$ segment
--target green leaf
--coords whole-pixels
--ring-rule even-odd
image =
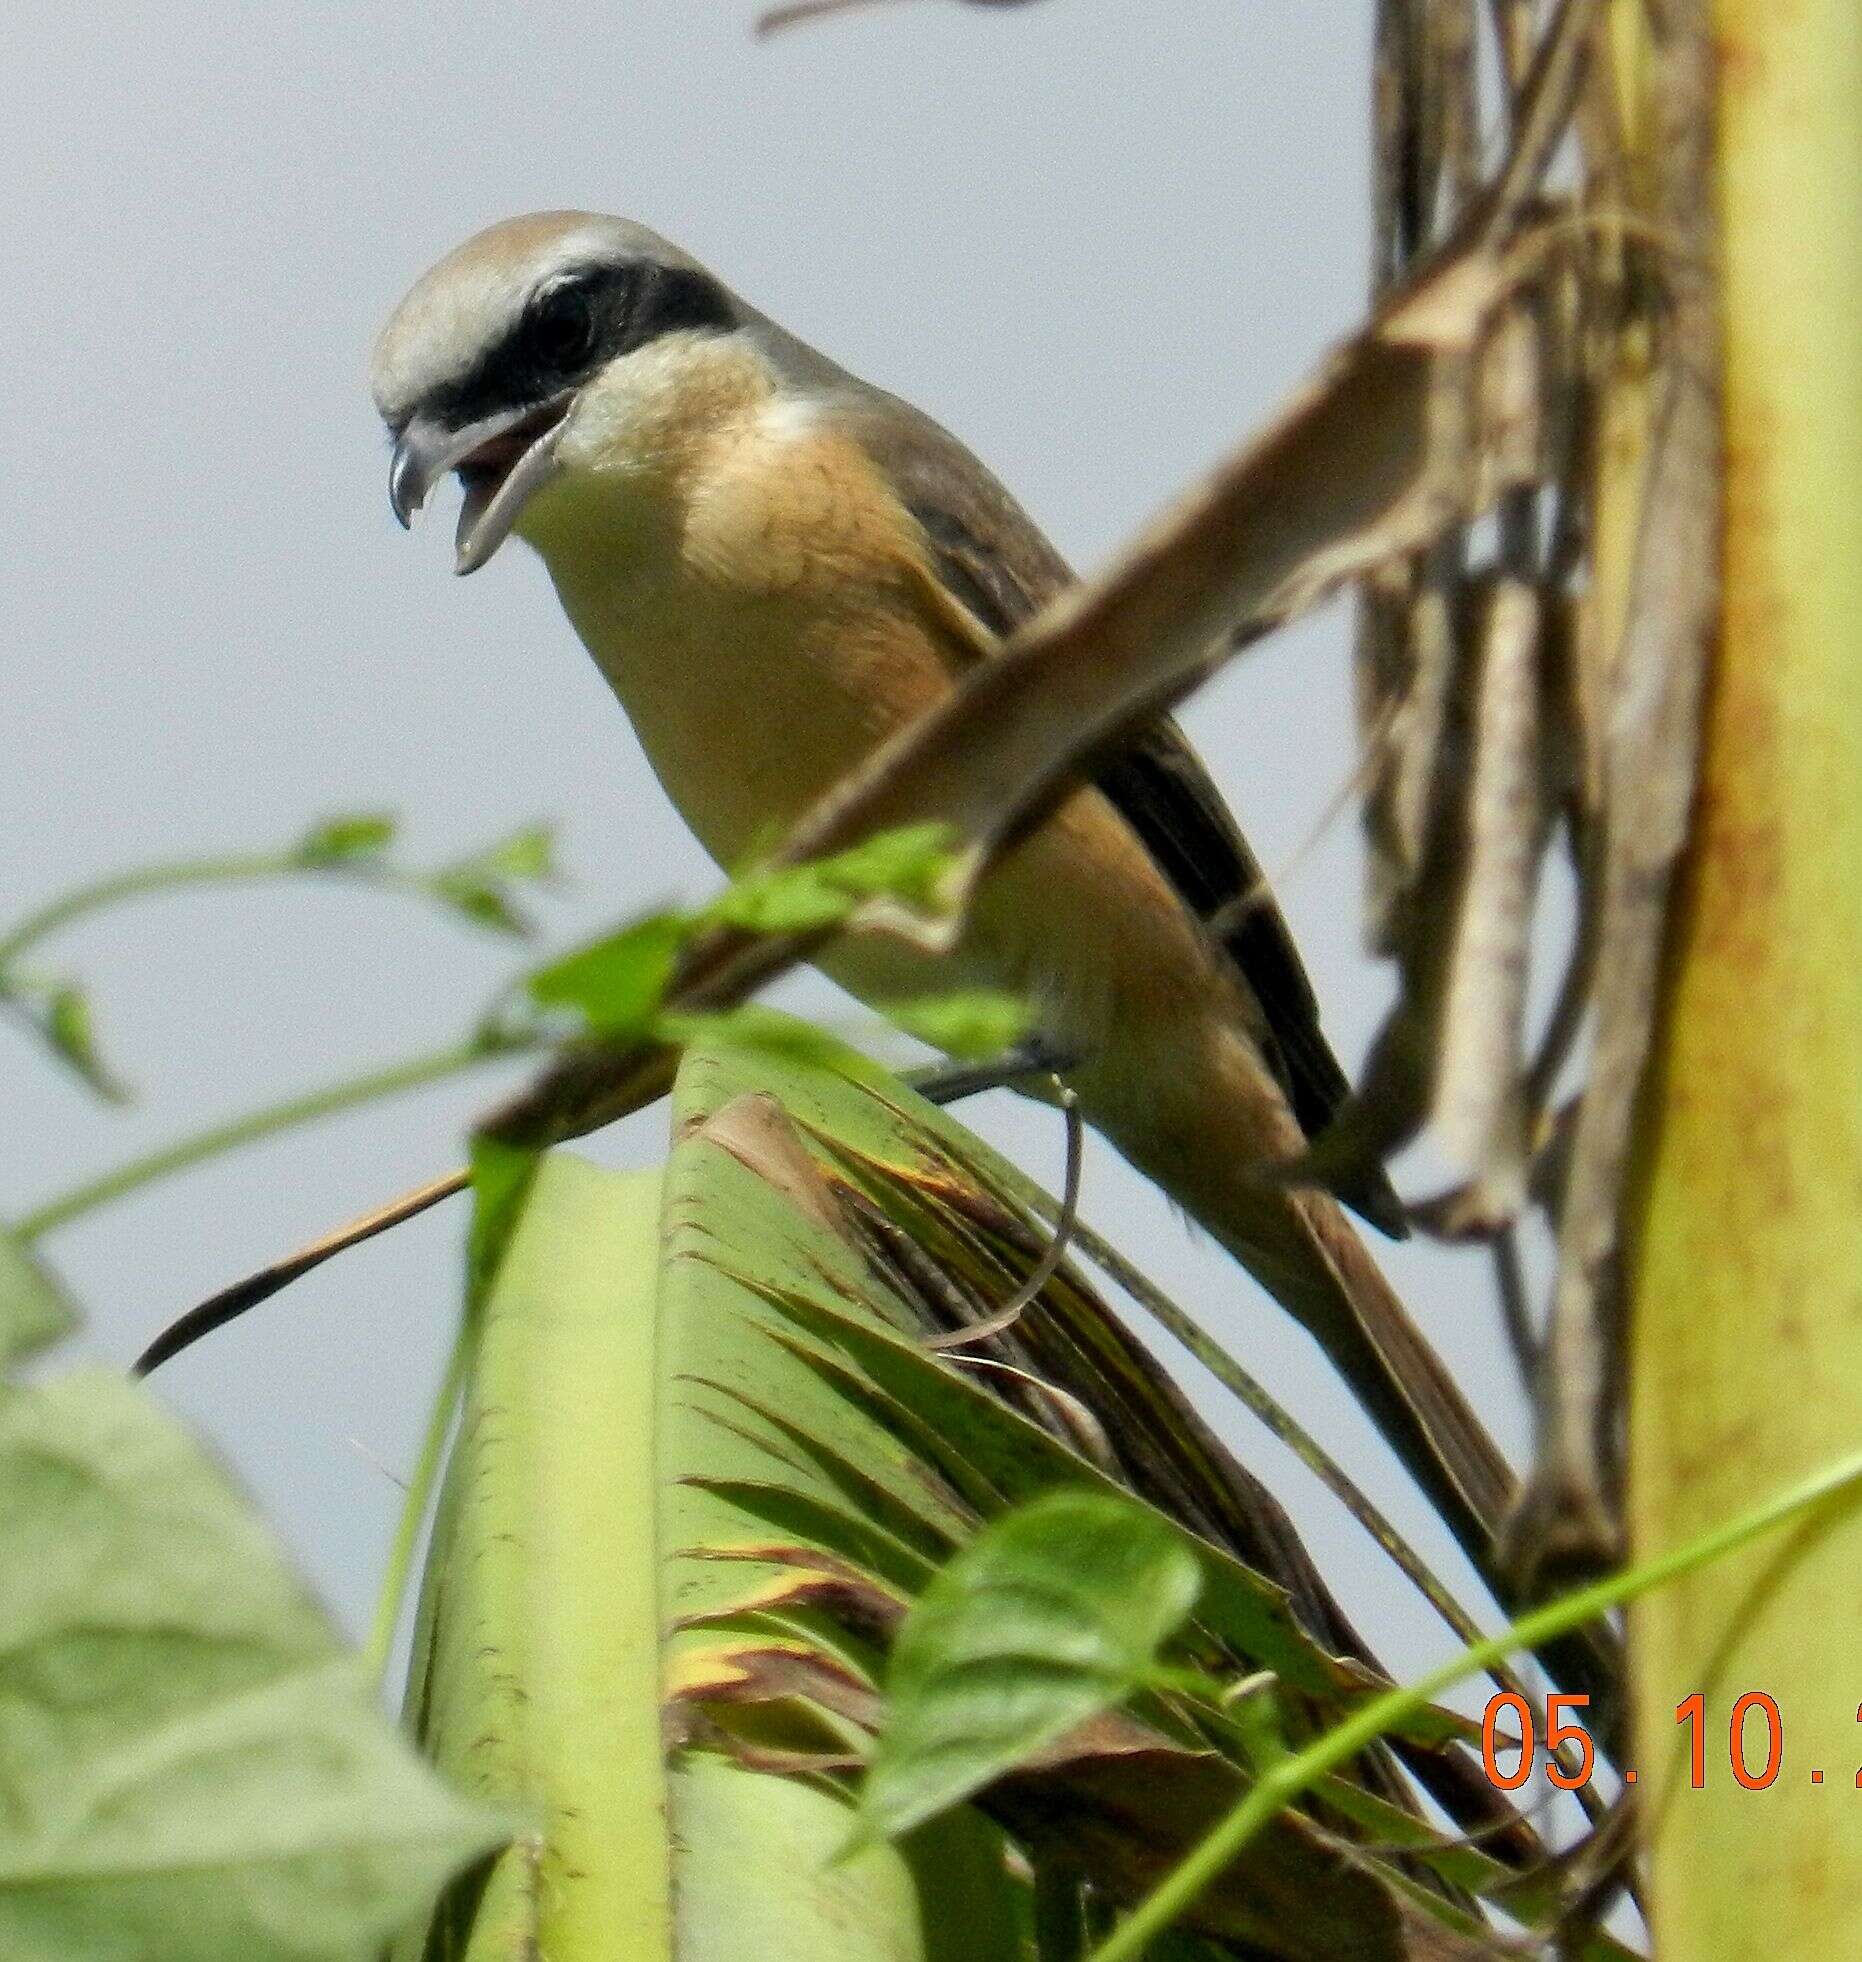
[[[861,1840],[896,1836],[951,1807],[1079,1725],[1137,1691],[1154,1667],[1161,1644],[1186,1620],[1201,1587],[1198,1557],[1167,1522],[1134,1504],[1088,1491],[1058,1491],[991,1524],[941,1569],[899,1631],[886,1675],[887,1716],[861,1790]]]
[[[308,865],[330,865],[378,855],[387,849],[397,834],[397,820],[389,813],[347,813],[319,822],[301,837],[294,849],[297,859]]]
[[[473,871],[489,879],[534,883],[543,883],[557,876],[556,835],[553,826],[542,823],[525,826],[462,861],[454,870]]]
[[[542,1158],[538,1151],[480,1134],[472,1140],[469,1161],[473,1194],[473,1214],[468,1236],[469,1297],[476,1300],[495,1276],[512,1233],[521,1215]]]
[[[838,854],[803,864],[747,872],[705,910],[701,918],[758,933],[808,932],[839,924],[866,899],[884,894],[924,909],[934,904],[938,884],[951,864],[948,826],[924,823],[887,832]]]
[[[1027,1035],[1032,1021],[1028,1004],[1012,994],[992,989],[970,989],[881,1004],[881,1012],[901,1029],[951,1056],[963,1059],[985,1059],[1007,1054]]]
[[[948,825],[936,822],[906,826],[882,833],[821,862],[843,888],[865,896],[885,894],[924,906],[935,900],[937,886],[953,862],[952,831]]]
[[[474,923],[517,937],[527,937],[535,931],[535,923],[513,903],[509,896],[498,884],[461,872],[448,872],[431,877],[426,885],[436,899]]]
[[[847,919],[859,903],[858,896],[836,886],[820,864],[810,864],[747,875],[732,885],[706,909],[705,920],[759,934],[805,933],[837,925]]]
[[[565,1008],[579,1013],[590,1033],[623,1040],[644,1034],[663,1001],[679,951],[691,931],[683,915],[667,912],[646,917],[539,970],[529,978],[528,990],[534,1002],[546,1008]]]
[[[543,883],[556,872],[554,831],[547,825],[538,824],[525,827],[436,871],[425,882],[433,896],[474,922],[513,935],[525,936],[535,931],[534,922],[516,904],[509,889],[513,885]]]
[[[368,1952],[422,1908],[448,1874],[508,1836],[501,1821],[459,1799],[424,1767],[372,1703],[364,1681],[251,1509],[193,1443],[134,1387],[99,1371],[0,1399],[0,1539],[7,1581],[0,1595],[0,1952],[13,1962],[158,1956],[177,1962],[330,1962]]]
[[[0,1227],[0,1369],[47,1347],[67,1334],[79,1319],[60,1283],[17,1236]]]
[[[53,1055],[99,1095],[112,1102],[128,1102],[128,1089],[109,1071],[96,1047],[86,994],[75,982],[43,980],[15,970],[0,974],[0,1001],[16,1004],[24,1021],[39,1035]]]
[[[46,1001],[43,1024],[50,1047],[91,1087],[110,1102],[128,1101],[127,1087],[107,1069],[96,1046],[87,997],[75,983],[56,983]]]
[[[653,1027],[665,1040],[689,1047],[725,1048],[780,1055],[797,1062],[823,1068],[830,1067],[843,1055],[846,1046],[827,1030],[752,1001],[729,1010],[697,1013],[669,1012],[658,1017]]]

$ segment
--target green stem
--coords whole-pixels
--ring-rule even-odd
[[[405,1494],[363,1657],[368,1674],[379,1684],[384,1683],[414,1557],[470,1365],[476,1316],[470,1310],[461,1318],[425,1430],[419,1454]]]
[[[82,917],[132,899],[176,889],[311,875],[425,895],[427,888],[421,879],[366,860],[311,862],[292,851],[236,853],[137,868],[84,884],[50,901],[0,937],[0,971],[11,965],[29,948]]]
[[[1089,1962],[1131,1962],[1180,1918],[1265,1827],[1323,1777],[1349,1763],[1391,1729],[1467,1677],[1485,1670],[1514,1650],[1532,1649],[1720,1557],[1804,1512],[1862,1478],[1862,1452],[1856,1452],[1682,1546],[1592,1584],[1528,1614],[1411,1684],[1374,1698],[1311,1745],[1267,1769],[1235,1807],[1089,1958]]]
[[[478,1035],[451,1046],[314,1090],[210,1127],[124,1163],[48,1201],[12,1224],[15,1236],[26,1243],[152,1183],[237,1148],[393,1094],[424,1086],[533,1045],[526,1040]]]

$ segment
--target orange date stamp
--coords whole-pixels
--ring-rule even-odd
[[[1553,1788],[1572,1792],[1588,1784],[1595,1768],[1595,1747],[1581,1719],[1570,1714],[1588,1706],[1588,1694],[1551,1694],[1545,1701],[1545,1735],[1539,1739],[1532,1706],[1517,1692],[1503,1692],[1489,1699],[1482,1717],[1481,1752],[1484,1774],[1497,1789],[1516,1792],[1540,1767]],[[1784,1763],[1784,1725],[1776,1700],[1764,1692],[1748,1691],[1733,1701],[1726,1731],[1725,1768],[1739,1787],[1762,1791],[1777,1782]],[[1718,1772],[1718,1753],[1710,1751],[1706,1695],[1695,1691],[1675,1706],[1675,1725],[1685,1733],[1678,1741],[1686,1749],[1687,1783],[1693,1790],[1705,1790],[1711,1772]],[[1807,1773],[1810,1785],[1825,1784],[1824,1770],[1815,1767]],[[1626,1786],[1637,1782],[1636,1769],[1626,1767],[1621,1774]],[[1856,1770],[1854,1783],[1862,1790],[1862,1769]]]

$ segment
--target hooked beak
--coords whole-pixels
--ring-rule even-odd
[[[456,544],[455,572],[467,575],[486,564],[512,530],[526,501],[556,471],[555,451],[576,393],[571,389],[530,407],[505,410],[455,430],[417,412],[396,440],[389,471],[390,504],[398,520],[407,528],[441,478],[456,469],[464,487]]]

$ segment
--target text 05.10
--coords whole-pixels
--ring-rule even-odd
[[[1764,1692],[1748,1691],[1733,1702],[1727,1728],[1727,1759],[1733,1779],[1745,1790],[1762,1790],[1773,1784],[1782,1768],[1784,1749],[1783,1725],[1777,1702]],[[1539,1746],[1532,1706],[1515,1691],[1491,1697],[1485,1708],[1482,1726],[1482,1758],[1485,1774],[1496,1788],[1512,1792],[1526,1783],[1535,1768]],[[1559,1790],[1576,1790],[1588,1783],[1595,1767],[1594,1745],[1582,1722],[1568,1714],[1586,1707],[1591,1699],[1584,1694],[1553,1694],[1546,1699],[1544,1747],[1546,1780]],[[1705,1694],[1695,1691],[1675,1706],[1675,1723],[1683,1729],[1689,1785],[1698,1791],[1706,1786],[1709,1752]],[[1637,1771],[1624,1767],[1624,1783],[1636,1783]],[[1809,1772],[1813,1785],[1825,1782],[1821,1769]],[[1861,1769],[1854,1782],[1862,1790]]]

